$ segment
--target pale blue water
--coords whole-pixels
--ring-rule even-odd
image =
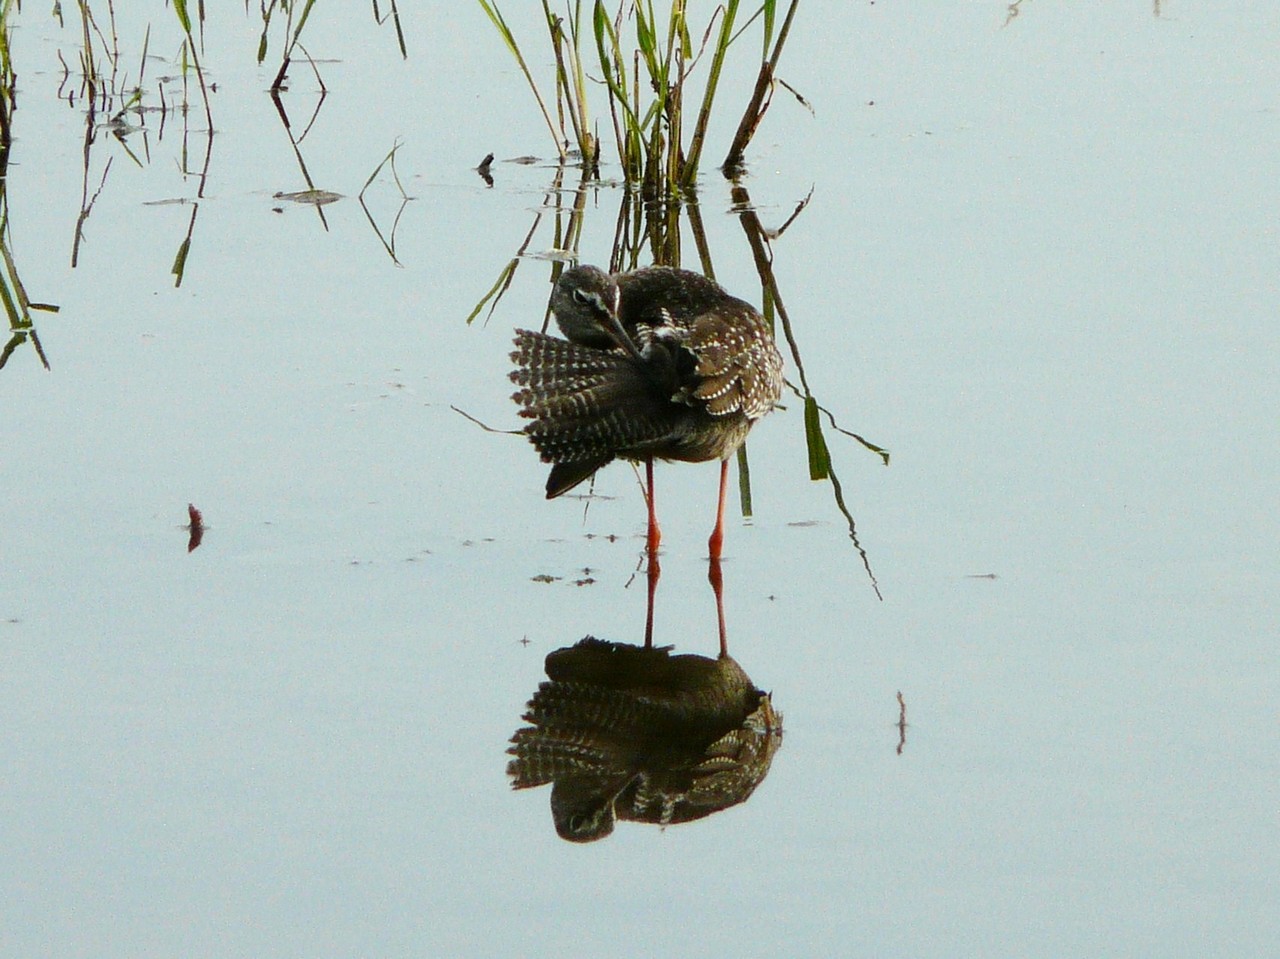
[[[1268,956],[1276,939],[1276,624],[1277,212],[1277,11],[1270,5],[1039,4],[978,3],[943,9],[813,3],[802,7],[781,74],[815,106],[813,117],[780,93],[750,153],[752,199],[775,228],[813,187],[813,203],[772,249],[812,388],[844,425],[893,451],[889,469],[848,439],[827,438],[885,600],[877,601],[825,484],[808,482],[799,401],[761,423],[750,439],[755,520],[729,528],[725,572],[731,651],[785,716],[786,741],[752,800],[706,821],[665,829],[622,823],[608,840],[582,848],[555,837],[546,790],[509,792],[503,751],[550,651],[588,634],[634,643],[643,635],[642,500],[627,466],[601,473],[595,501],[542,499],[543,467],[521,439],[482,432],[450,404],[504,429],[516,425],[505,374],[511,328],[542,322],[548,264],[526,259],[489,322],[462,323],[526,236],[555,171],[499,161],[492,191],[471,170],[481,160],[552,152],[514,67],[477,8],[407,15],[408,62],[367,12],[316,10],[303,36],[331,91],[301,149],[316,187],[345,195],[324,214],[272,197],[307,186],[266,89],[276,65],[253,66],[258,32],[238,7],[216,12],[205,34],[217,135],[181,288],[169,272],[191,217],[197,184],[180,173],[180,122],[127,138],[140,167],[103,128],[90,148],[89,196],[112,159],[73,271],[69,262],[82,191],[84,111],[58,99],[58,49],[73,63],[79,30],[24,9],[12,41],[20,79],[8,189],[10,250],[30,298],[62,307],[35,320],[51,370],[23,343],[0,372],[4,491],[0,504],[0,706],[2,954],[18,956],[521,955]],[[704,575],[715,466],[659,469],[665,547],[656,636],[684,652],[715,653],[715,609]],[[720,177],[708,168],[701,199],[720,282],[758,302],[750,256]],[[391,261],[354,197],[398,139],[397,167],[409,193]],[[582,251],[605,261],[620,195],[609,187],[591,196]],[[314,78],[299,67],[285,101],[297,136],[316,104]],[[388,231],[400,197],[386,176],[368,194],[371,214]],[[176,55],[171,11],[156,11],[150,52]],[[186,503],[199,505],[210,528],[200,549],[186,553]],[[118,28],[132,72],[146,19]],[[898,691],[910,726],[898,755]],[[553,246],[545,219],[529,250]],[[203,160],[198,112],[188,150]]]

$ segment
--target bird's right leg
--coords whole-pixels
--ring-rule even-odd
[[[648,510],[648,526],[646,542],[646,546],[651,568],[656,568],[658,564],[657,553],[661,539],[661,534],[656,515],[654,491],[654,475],[653,458],[649,456],[646,460],[646,479],[645,494]]]

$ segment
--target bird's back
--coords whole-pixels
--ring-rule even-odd
[[[655,342],[668,344],[680,383],[673,400],[704,409],[712,418],[740,414],[753,421],[769,412],[781,397],[782,361],[766,321],[752,305],[727,293],[716,282],[694,272],[666,267],[651,267],[616,276],[620,291],[619,320],[642,349]]]

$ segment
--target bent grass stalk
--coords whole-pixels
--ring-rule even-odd
[[[292,28],[292,35],[284,51],[281,65],[273,82],[271,89],[277,92],[283,88],[288,68],[291,64],[294,47],[299,46],[300,36],[314,6],[315,0],[307,0],[299,16],[296,27],[292,27],[293,17],[296,4],[291,4],[287,7],[286,36]],[[269,21],[269,12],[265,18]],[[265,25],[264,27],[264,43],[265,41]]]
[[[765,5],[763,59],[755,87],[723,164],[727,175],[732,175],[742,164],[745,151],[770,104],[777,65],[789,34],[798,5],[798,0],[791,0],[776,41],[771,46],[776,9],[775,0],[770,0]],[[807,101],[796,92],[797,98],[807,106]]]
[[[566,154],[554,124],[513,33],[496,5],[488,0],[476,0],[488,16],[509,50],[513,55],[533,94],[557,148],[561,160],[565,160]]]

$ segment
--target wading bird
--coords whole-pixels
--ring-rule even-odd
[[[653,493],[653,459],[721,463],[716,523],[708,544],[713,559],[721,555],[728,460],[743,443],[753,424],[772,409],[782,395],[782,360],[767,324],[759,312],[699,273],[659,266],[612,275],[590,265],[564,271],[552,292],[551,308],[565,339],[525,330],[516,331],[511,380],[519,387],[513,398],[529,422],[523,430],[552,469],[545,488],[548,499],[564,494],[616,458],[645,462],[649,521],[647,548],[655,556],[660,539]]]

